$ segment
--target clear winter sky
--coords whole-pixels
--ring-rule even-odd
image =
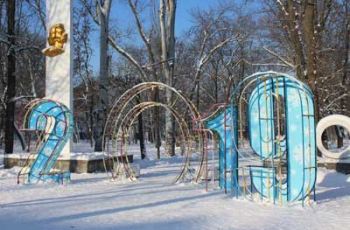
[[[196,8],[201,9],[208,9],[210,5],[215,5],[219,1],[233,1],[231,0],[177,0],[177,6],[175,28],[175,32],[176,36],[180,36],[183,31],[191,27],[192,21],[193,19],[190,14],[191,10]],[[117,4],[113,4],[111,11],[111,21],[117,21],[119,24],[111,23],[110,26],[116,28],[121,29],[129,25],[133,25],[134,21],[133,16],[129,8],[124,4],[120,3],[120,1],[116,1]],[[92,40],[93,50],[93,56],[91,62],[94,72],[98,74],[99,68],[99,48],[98,31],[96,31],[94,36]]]

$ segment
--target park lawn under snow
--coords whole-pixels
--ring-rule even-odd
[[[154,151],[148,152],[149,159],[143,161],[136,159],[136,163],[141,163],[141,177],[135,182],[125,181],[109,182],[105,173],[81,174],[72,174],[72,181],[70,185],[47,184],[25,185],[17,185],[15,177],[19,168],[7,169],[0,169],[0,230],[15,229],[35,230],[42,229],[145,229],[183,229],[297,229],[350,229],[350,176],[319,168],[317,183],[317,202],[303,208],[299,202],[291,205],[274,205],[258,201],[254,203],[241,198],[237,200],[229,195],[225,195],[222,190],[215,189],[210,185],[210,190],[206,192],[203,185],[188,183],[173,184],[172,182],[179,172],[182,160],[176,157],[171,159],[154,160]]]

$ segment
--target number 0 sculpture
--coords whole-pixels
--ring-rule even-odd
[[[239,107],[238,123],[235,128],[239,133],[238,142],[241,146],[233,148],[234,160],[238,163],[234,163],[236,194],[257,191],[261,199],[267,198],[280,201],[281,203],[302,200],[309,196],[314,189],[316,177],[316,154],[314,108],[312,95],[310,89],[302,82],[288,75],[274,72],[256,73],[245,79],[234,92],[233,104]],[[249,159],[255,164],[240,163],[243,158],[247,160],[247,153],[243,153],[244,145],[244,123],[248,126],[248,137],[250,144],[250,151],[245,152],[254,152]],[[246,174],[250,174],[250,187],[245,179]]]

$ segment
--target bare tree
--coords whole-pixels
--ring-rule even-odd
[[[350,112],[350,111],[345,111],[350,109],[350,108],[346,108],[347,106],[347,102],[349,101],[350,83],[349,63],[350,41],[350,5],[349,1],[343,1],[344,14],[343,21],[343,45],[342,43],[343,50],[342,54],[343,53],[342,57],[343,61],[342,66],[342,78],[343,94],[347,95],[348,101],[344,96],[341,100],[341,106],[340,106],[343,113],[346,112]]]
[[[76,120],[79,119],[83,123],[82,127],[87,127],[82,132],[87,134],[87,137],[90,141],[91,147],[93,147],[93,114],[95,103],[95,97],[97,93],[96,85],[92,75],[92,68],[90,64],[92,54],[91,41],[91,36],[93,29],[87,12],[85,6],[78,5],[74,12],[74,50],[75,56],[74,65],[75,80],[76,84],[75,89],[76,96],[74,106]]]
[[[103,145],[103,132],[107,117],[108,101],[108,40],[108,36],[109,18],[111,6],[111,0],[105,0],[103,1],[95,0],[97,14],[100,27],[100,57],[99,96],[98,105],[95,111],[95,124],[94,131],[95,147],[95,151],[102,151]]]
[[[153,47],[151,41],[157,41],[155,24],[153,24],[146,30],[140,18],[140,14],[145,7],[137,0],[128,0],[127,3],[133,15],[137,30],[137,31],[145,46],[147,53],[148,64],[142,64],[142,59],[139,58],[129,50],[120,44],[117,37],[114,37],[111,32],[108,36],[108,41],[111,47],[130,62],[138,72],[138,76],[144,81],[149,81],[150,79],[146,71],[149,71],[151,78],[156,81],[160,81],[159,72],[157,72],[157,67],[159,64],[163,64],[163,68],[162,68],[164,76],[171,76],[170,72],[171,64],[166,61],[170,60],[175,61],[167,57],[174,56],[174,44],[164,41],[166,42],[164,52],[165,56],[157,53],[157,47]],[[174,16],[167,16],[167,26],[166,28],[164,23],[164,29],[169,30],[167,28],[174,27],[175,19],[175,15],[176,1],[174,1],[165,9]],[[159,116],[158,107],[155,107],[154,124],[155,128],[156,144],[158,151],[158,158],[159,156],[159,148],[161,144],[159,132]],[[101,24],[91,9],[91,5],[86,0],[82,0],[88,10],[94,21],[98,24]],[[154,100],[159,102],[159,93],[157,89],[154,92]],[[168,38],[171,37],[175,43],[174,32],[169,31]]]
[[[283,42],[281,35],[284,39],[284,47],[278,46],[287,52],[283,53],[279,50],[273,50],[264,45],[265,50],[286,64],[293,66],[297,76],[301,79],[307,82],[313,92],[315,101],[315,117],[317,121],[320,117],[320,106],[322,106],[319,93],[319,80],[322,73],[320,70],[321,65],[319,65],[323,43],[324,32],[334,1],[330,0],[309,0],[303,1],[283,0],[285,1],[277,0],[273,2],[269,1],[264,1],[269,13],[265,18],[270,18],[269,22],[274,24],[275,28],[269,27],[271,35]],[[277,24],[271,20],[278,20]],[[278,31],[282,34],[277,36]],[[278,28],[276,30],[276,24]]]
[[[5,121],[6,103],[6,78],[8,77],[5,77],[6,73],[6,62],[5,58],[6,54],[7,41],[6,42],[6,43],[2,41],[3,42],[0,42],[0,92],[0,147],[4,146],[3,145],[4,137],[4,125]],[[1,40],[8,40],[4,38],[6,38],[4,21],[5,21],[3,14],[3,8],[5,8],[5,1],[1,0],[0,3],[0,38]]]
[[[8,104],[13,102],[13,107],[15,111],[15,102],[21,99],[21,102],[26,102],[23,100],[35,96],[41,96],[44,91],[44,59],[40,51],[45,42],[43,27],[39,26],[35,27],[31,27],[34,21],[38,22],[37,11],[30,7],[31,2],[21,0],[15,1],[15,18],[18,18],[13,26],[13,31],[15,35],[8,36],[8,21],[4,12],[3,8],[12,2],[0,1],[0,70],[1,77],[0,84],[0,147],[3,141],[4,125],[9,125],[4,128],[8,130],[13,126],[14,116],[9,122],[5,122],[7,107]],[[15,73],[10,75],[8,79],[7,70],[11,71],[15,67]],[[13,55],[15,58],[8,62],[7,57]],[[13,88],[8,92],[8,83]],[[8,93],[13,94],[8,96]],[[11,105],[9,109],[12,110]]]
[[[7,66],[7,77],[6,100],[6,113],[5,136],[5,153],[10,154],[8,153],[13,153],[14,133],[14,126],[13,128],[14,121],[15,103],[14,99],[16,94],[16,81],[15,70],[16,70],[15,43],[15,0],[9,0],[7,3],[7,20],[8,24],[7,29],[8,43]]]
[[[165,0],[160,0],[159,18],[160,22],[161,42],[161,55],[162,69],[165,79],[166,84],[171,87],[173,87],[173,78],[175,59],[175,34],[174,36],[175,28],[176,0],[169,0],[165,2]],[[175,135],[174,118],[169,110],[166,110],[165,121],[166,119],[166,154],[171,156],[175,156],[175,141],[174,137]],[[172,102],[172,91],[167,88],[166,95],[167,103],[170,105]]]
[[[211,8],[207,11],[198,11],[194,12],[193,17],[195,18],[196,22],[195,26],[192,29],[192,31],[195,35],[195,44],[199,44],[198,47],[196,45],[194,50],[197,54],[195,61],[194,83],[191,92],[196,92],[196,105],[199,110],[200,106],[200,83],[203,70],[213,59],[213,56],[222,49],[226,45],[233,41],[238,39],[238,35],[234,33],[234,29],[230,25],[229,21],[226,17],[226,14],[232,10],[232,4],[228,5],[220,6],[220,8]],[[191,94],[190,99],[192,100],[195,94]]]

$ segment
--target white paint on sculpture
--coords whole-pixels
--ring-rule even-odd
[[[46,90],[45,94],[47,98],[61,102],[64,104],[73,112],[73,92],[72,88],[73,64],[73,56],[71,52],[73,52],[73,48],[72,44],[73,38],[72,36],[73,32],[72,16],[73,16],[73,0],[46,0],[47,37],[49,34],[50,28],[54,25],[59,24],[63,24],[66,32],[68,34],[67,41],[64,46],[64,52],[58,56],[52,57],[46,57],[46,84],[45,86]],[[70,143],[69,141],[62,151],[61,156],[68,158],[70,153]]]
[[[335,126],[335,125],[345,127],[349,132],[350,128],[350,118],[346,116],[342,115],[330,115],[320,120],[318,124],[317,125],[316,131],[317,135],[316,137],[317,145],[318,149],[322,152],[323,155],[329,158],[340,159],[350,158],[350,145],[343,149],[339,151],[335,152],[329,150],[324,147],[322,141],[322,135],[328,127]]]

